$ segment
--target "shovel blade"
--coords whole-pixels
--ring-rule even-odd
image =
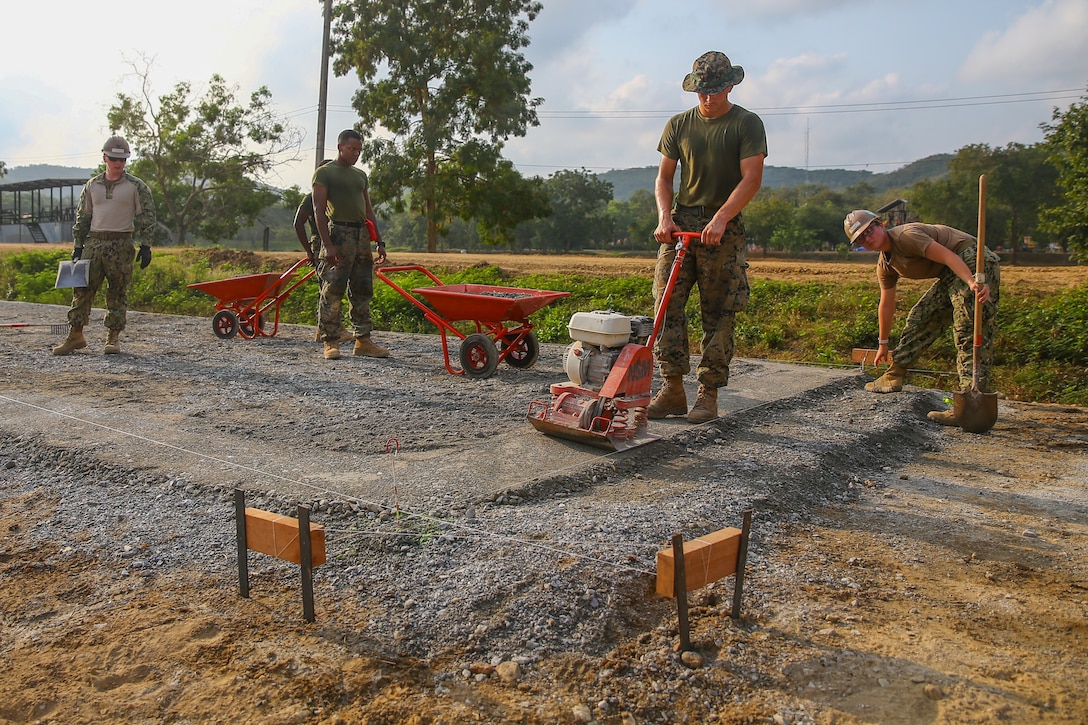
[[[980,434],[990,431],[996,422],[998,415],[998,397],[996,393],[985,393],[977,390],[953,391],[953,414],[959,426],[965,431]]]
[[[59,263],[58,272],[55,284],[55,288],[60,289],[66,288],[87,287],[88,281],[90,260],[79,260],[77,261],[62,261]]]

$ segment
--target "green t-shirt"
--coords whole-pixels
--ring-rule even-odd
[[[672,117],[666,125],[658,145],[658,151],[664,156],[679,161],[681,175],[675,203],[686,206],[706,206],[716,209],[723,205],[742,178],[740,160],[761,154],[767,156],[766,133],[761,119],[754,113],[734,104],[725,115],[712,119],[705,118],[696,107]]]
[[[318,168],[313,174],[313,184],[324,186],[327,191],[327,215],[330,220],[345,222],[363,222],[366,217],[366,202],[365,195],[368,190],[368,180],[365,172],[355,166],[345,167],[335,163],[330,163]]]

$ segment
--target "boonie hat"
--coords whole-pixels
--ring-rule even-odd
[[[744,71],[742,67],[732,65],[728,57],[723,52],[711,51],[702,55],[694,61],[691,72],[685,78],[682,86],[684,91],[693,92],[706,95],[712,95],[722,92],[728,87],[739,84],[744,79]]]
[[[107,156],[118,158],[129,158],[131,154],[131,150],[128,142],[122,136],[112,136],[103,144],[102,152]]]

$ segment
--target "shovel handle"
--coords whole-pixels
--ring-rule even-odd
[[[975,279],[980,284],[984,284],[985,276],[986,190],[986,174],[981,174],[979,180],[978,223]],[[975,294],[972,381],[974,391],[978,390],[980,348],[982,346],[983,304]]]

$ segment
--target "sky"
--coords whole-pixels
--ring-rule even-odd
[[[695,58],[709,49],[725,52],[746,74],[729,99],[761,115],[768,133],[768,165],[812,169],[837,168],[885,173],[932,154],[952,153],[969,144],[1031,144],[1043,141],[1042,125],[1088,95],[1088,6],[1085,0],[762,0],[744,3],[721,0],[543,0],[543,10],[530,26],[531,45],[522,51],[533,67],[531,96],[544,99],[538,110],[540,125],[507,142],[504,153],[525,176],[546,176],[562,169],[610,170],[658,165],[657,141],[669,116],[696,105],[696,95],[682,91],[681,83]],[[5,4],[0,71],[0,159],[10,167],[46,164],[94,168],[101,161],[101,145],[109,133],[105,114],[119,92],[135,96],[142,91],[135,70],[150,62],[150,92],[155,99],[183,80],[200,90],[216,72],[237,89],[241,102],[262,85],[270,90],[275,112],[300,131],[300,147],[277,158],[277,168],[264,180],[277,187],[308,186],[315,161],[323,20],[321,0],[193,0],[150,7],[146,1],[114,0],[107,4],[57,0],[46,5],[23,1]],[[358,84],[354,75],[336,78],[330,71],[325,156],[335,156],[335,135],[356,121],[350,100]]]

